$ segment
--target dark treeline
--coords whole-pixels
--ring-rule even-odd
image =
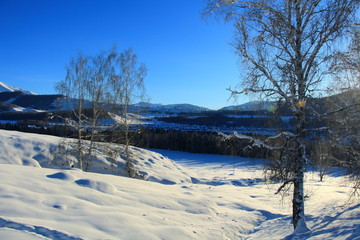
[[[190,125],[194,125],[216,127],[221,127],[225,126],[229,128],[239,127],[264,128],[270,128],[285,129],[289,126],[282,121],[280,117],[274,116],[263,116],[263,117],[255,115],[250,115],[247,117],[238,117],[238,118],[221,114],[216,115],[212,115],[195,117],[178,116],[170,117],[157,118],[157,120],[168,123],[185,124]]]
[[[131,136],[132,144],[139,147],[148,148],[156,148],[169,150],[182,151],[196,153],[204,153],[213,154],[230,155],[251,157],[258,158],[263,158],[268,154],[265,149],[258,149],[258,151],[250,152],[245,147],[249,145],[249,140],[241,139],[234,139],[224,140],[224,137],[215,132],[199,131],[182,131],[174,130],[152,129],[144,129]]]
[[[138,147],[170,150],[197,153],[229,155],[239,156],[252,158],[277,159],[282,152],[273,151],[261,146],[253,146],[250,139],[244,139],[232,138],[225,141],[224,137],[215,132],[199,131],[185,131],[157,129],[138,129],[130,132],[130,144]],[[337,144],[321,143],[317,141],[308,141],[307,146],[313,164],[324,164],[334,166],[349,167],[357,156],[353,156],[355,152],[360,152],[359,146],[351,144],[346,146]],[[62,137],[76,137],[75,131],[68,126],[62,125],[57,125],[50,127],[39,126],[35,121],[24,121],[23,124],[0,124],[1,129],[11,130],[57,136]],[[124,132],[120,128],[112,131],[104,131],[98,136],[97,141],[110,142],[121,144],[125,143]],[[282,145],[284,140],[280,138],[278,139],[271,139],[274,145]],[[325,162],[323,158],[319,157],[325,153],[329,154]],[[259,139],[266,139],[262,136],[255,136]]]
[[[248,144],[248,140],[239,139],[223,140],[225,139],[216,132],[196,131],[182,131],[174,130],[152,129],[143,129],[141,130],[135,130],[130,132],[131,144],[138,147],[147,148],[154,148],[170,150],[181,151],[196,153],[201,153],[242,156],[262,158],[266,156],[266,150],[264,149],[253,152],[246,151],[246,147]],[[0,124],[0,129],[12,130],[33,133],[43,134],[64,137],[75,137],[75,131],[68,126],[60,125],[49,127],[38,126],[35,122],[24,122],[24,124],[12,124],[8,123],[4,124]],[[104,131],[96,140],[124,144],[124,137],[123,130],[119,129],[111,131]]]
[[[23,121],[18,121],[20,122],[16,124],[8,123],[4,123],[0,124],[0,129],[10,130],[24,132],[41,134],[57,136],[62,137],[72,137],[74,133],[73,132],[69,126],[59,125],[55,125],[51,127],[49,127],[43,126],[43,122],[42,121],[32,120],[21,120]]]

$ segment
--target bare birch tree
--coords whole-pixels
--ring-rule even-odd
[[[128,173],[129,177],[136,177],[137,173],[134,166],[130,149],[130,138],[129,134],[130,130],[131,119],[129,115],[129,108],[132,103],[137,100],[143,100],[145,92],[144,83],[144,78],[146,77],[147,71],[145,64],[139,63],[136,55],[131,48],[130,48],[120,53],[117,57],[115,65],[116,73],[111,86],[114,92],[115,106],[120,107],[120,114],[122,121],[120,124],[123,125],[124,131],[125,150],[123,155],[126,160],[126,170]]]
[[[333,56],[331,49],[331,44],[340,37],[351,24],[351,17],[358,5],[357,0],[276,0],[272,1],[258,0],[243,1],[237,0],[208,0],[204,13],[217,16],[221,18],[234,23],[236,34],[233,44],[239,57],[243,60],[242,64],[249,67],[243,71],[245,76],[238,90],[231,90],[233,94],[258,93],[265,97],[283,101],[289,106],[296,121],[295,131],[285,136],[291,141],[291,151],[287,148],[287,154],[282,155],[288,160],[280,164],[273,174],[277,174],[285,169],[287,173],[282,188],[288,184],[293,184],[293,226],[296,231],[306,230],[304,199],[304,177],[305,167],[308,161],[305,144],[305,139],[309,131],[306,127],[308,108],[307,101],[318,89],[319,84],[323,81],[327,63]]]
[[[333,60],[330,71],[334,76],[333,81],[329,90],[330,93],[338,93],[339,98],[336,104],[344,110],[338,113],[335,113],[331,120],[331,124],[335,126],[330,136],[333,141],[337,141],[341,140],[344,143],[341,148],[338,148],[333,155],[335,155],[337,163],[350,169],[350,176],[355,183],[354,186],[354,194],[360,195],[360,139],[360,128],[359,124],[360,118],[360,24],[358,23],[352,27],[350,32],[351,36],[348,47],[342,51],[337,51],[335,54],[336,58]],[[345,156],[345,159],[341,159],[341,156]],[[345,110],[343,106],[348,106]]]
[[[335,52],[335,57],[333,60],[330,71],[334,76],[333,86],[337,86],[329,89],[333,93],[342,92],[357,89],[355,90],[360,90],[360,23],[356,23],[350,30],[351,37],[350,42],[348,46],[345,50]]]
[[[131,156],[129,132],[130,130],[130,123],[128,115],[130,105],[136,100],[141,99],[145,92],[144,83],[144,79],[146,75],[146,68],[144,64],[138,62],[137,56],[132,49],[128,49],[122,52],[118,52],[114,47],[110,51],[102,52],[93,56],[85,56],[81,54],[71,60],[70,64],[67,68],[67,74],[65,80],[58,83],[57,90],[64,95],[70,101],[70,105],[75,103],[76,107],[73,111],[75,118],[75,124],[71,124],[77,129],[77,149],[79,157],[79,168],[88,171],[91,166],[96,141],[101,141],[100,136],[99,119],[107,115],[109,111],[121,117],[122,121],[114,123],[111,129],[124,129],[125,148],[123,156],[126,162],[125,167],[129,177],[136,177],[138,174],[133,163]],[[73,123],[71,116],[67,121]],[[88,140],[86,145],[84,139]]]
[[[65,96],[67,100],[67,104],[74,105],[73,114],[75,117],[75,121],[71,118],[66,119],[77,131],[77,151],[79,156],[78,163],[78,168],[83,169],[84,161],[84,152],[85,152],[83,140],[85,131],[84,128],[85,117],[84,112],[84,102],[86,94],[84,86],[84,82],[88,81],[89,75],[89,69],[88,67],[89,61],[88,57],[84,56],[84,55],[80,53],[75,57],[73,58],[67,68],[67,73],[64,81],[59,82],[56,87],[56,90]]]
[[[84,170],[88,171],[92,163],[91,159],[93,155],[94,151],[94,146],[96,141],[100,141],[99,136],[100,135],[99,122],[98,122],[100,118],[105,116],[106,109],[106,105],[109,104],[110,99],[108,97],[113,91],[108,87],[109,83],[114,76],[114,69],[113,64],[115,57],[116,53],[111,50],[108,52],[102,52],[90,58],[89,73],[90,71],[89,78],[83,82],[83,86],[87,95],[86,98],[89,102],[89,114],[88,119],[89,127],[88,125],[89,136],[87,136],[89,143],[87,154],[88,160]]]

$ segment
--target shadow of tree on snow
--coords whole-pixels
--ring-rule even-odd
[[[67,234],[56,230],[52,230],[41,226],[34,226],[20,223],[5,219],[0,217],[0,228],[8,228],[20,231],[25,231],[34,233],[42,236],[47,238],[59,240],[82,240],[82,238],[75,237],[68,235]]]
[[[318,221],[311,227],[311,231],[306,233],[298,234],[292,234],[282,239],[283,240],[310,239],[308,238],[314,237],[317,239],[331,239],[340,238],[348,240],[353,240],[357,239],[360,240],[360,225],[357,220],[360,219],[360,204],[358,204],[344,210],[344,211],[339,212],[334,216],[325,216]],[[308,215],[307,219],[311,221],[312,219],[316,221],[315,218]],[[355,222],[352,224],[348,222],[354,221]]]

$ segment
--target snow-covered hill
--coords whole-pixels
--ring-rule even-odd
[[[65,100],[61,95],[37,95],[33,97],[25,95],[35,95],[33,92],[8,85],[0,81],[0,103],[1,102],[11,103],[17,105],[17,112],[23,108],[29,111],[46,110],[50,111],[59,110],[73,110],[77,105],[77,99],[69,99]],[[190,104],[170,104],[166,105],[141,102],[136,104],[131,105],[129,109],[130,112],[148,117],[158,117],[177,116],[180,114],[192,114],[212,111],[210,109],[203,107]],[[235,106],[230,106],[220,109],[221,111],[226,110],[253,111],[256,110],[266,110],[274,103],[270,102],[255,101]],[[85,107],[91,107],[91,103],[85,100]],[[4,94],[1,95],[1,93],[12,93],[17,95],[12,96]]]
[[[236,110],[237,111],[253,111],[264,110],[268,110],[270,106],[275,105],[276,105],[276,103],[267,101],[253,101],[242,104],[224,107],[219,110],[225,111],[229,110],[232,111]]]
[[[21,166],[0,164],[0,190],[0,239],[88,239],[127,239],[131,240],[152,239],[225,239],[226,234],[222,232],[222,219],[217,216],[218,208],[214,202],[207,199],[200,192],[185,188],[179,185],[166,185],[136,180],[122,177],[82,172],[77,170],[61,170],[33,168]]]
[[[43,135],[29,134],[0,130],[0,229],[0,239],[61,239],[65,240],[86,239],[121,239],[125,240],[150,239],[217,239],[260,239],[265,240],[288,239],[330,239],[334,240],[353,239],[360,239],[360,204],[348,200],[352,185],[337,171],[325,177],[324,182],[319,182],[317,172],[308,172],[306,176],[306,218],[310,232],[293,234],[291,222],[291,202],[288,196],[283,197],[274,194],[280,184],[265,183],[262,179],[261,160],[205,154],[194,154],[161,150],[152,151],[135,149],[137,162],[142,162],[141,168],[152,176],[168,181],[151,182],[114,175],[100,169],[106,166],[109,159],[102,158],[100,153],[93,170],[103,171],[103,174],[85,172],[51,163],[48,155],[58,142],[59,138]],[[191,175],[191,181],[182,181]]]
[[[39,110],[46,110],[50,111],[57,110],[70,110],[74,109],[77,105],[77,99],[65,99],[60,95],[38,95],[30,91],[11,86],[0,81],[0,102],[4,102],[14,104],[18,106],[16,109],[18,111],[22,109],[29,109],[34,111]],[[148,116],[163,116],[176,115],[182,113],[197,113],[205,111],[209,111],[209,109],[203,107],[197,106],[190,104],[173,104],[165,105],[140,102],[141,103],[134,104],[130,106],[129,111],[133,113],[139,113]],[[91,103],[85,100],[85,107],[91,107]],[[32,97],[26,95],[28,95],[35,95]],[[12,94],[5,94],[10,93]]]
[[[15,92],[19,91],[29,95],[37,95],[37,94],[27,90],[23,90],[23,89],[11,86],[2,82],[0,82],[0,92]]]
[[[130,107],[130,111],[144,115],[144,116],[155,117],[162,116],[160,117],[167,116],[176,116],[180,114],[193,113],[197,113],[210,111],[210,109],[190,104],[167,104],[169,105],[158,104],[139,102],[141,103],[134,104]]]
[[[52,136],[27,133],[12,131],[0,130],[0,163],[14,164],[37,167],[58,168],[69,168],[73,166],[77,166],[77,155],[69,148],[63,149],[59,145],[64,139]],[[173,184],[184,182],[191,182],[191,177],[189,173],[179,165],[167,158],[161,155],[144,149],[133,147],[132,150],[135,165],[137,170],[144,176],[145,180],[164,183]],[[99,147],[96,152],[91,166],[89,170],[91,172],[126,176],[125,165],[125,160],[120,156],[125,148],[121,145],[102,143],[96,143]],[[76,140],[68,140],[68,144]],[[110,151],[113,156],[109,156]],[[62,154],[66,151],[66,155]]]

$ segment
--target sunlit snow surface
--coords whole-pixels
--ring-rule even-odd
[[[357,202],[349,202],[350,183],[340,175],[326,176],[324,182],[319,182],[317,173],[307,173],[307,190],[306,213],[307,223],[312,232],[296,236],[292,234],[290,197],[283,198],[273,194],[280,185],[265,183],[262,179],[261,160],[202,154],[194,154],[160,150],[153,151],[137,149],[138,170],[148,174],[148,181],[138,180],[110,174],[103,169],[108,163],[103,155],[99,155],[92,173],[83,172],[77,169],[61,168],[57,163],[53,167],[48,155],[60,139],[55,137],[0,130],[0,239],[166,239],[360,239],[360,209]],[[117,164],[121,167],[121,158]]]

